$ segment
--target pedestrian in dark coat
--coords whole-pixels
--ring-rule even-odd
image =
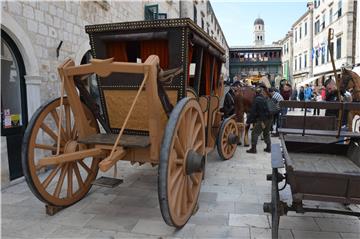
[[[272,121],[272,118],[269,111],[267,104],[267,100],[264,95],[264,89],[261,87],[256,87],[256,95],[252,105],[250,113],[248,115],[246,125],[253,124],[253,129],[251,135],[251,148],[245,152],[250,153],[257,153],[256,147],[259,135],[262,133],[266,144],[265,152],[271,152],[271,148],[270,129]]]

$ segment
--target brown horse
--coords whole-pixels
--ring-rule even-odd
[[[235,90],[235,95],[234,104],[235,110],[236,120],[238,124],[240,133],[240,137],[239,141],[241,142],[242,140],[243,135],[244,137],[243,142],[245,147],[246,146],[250,146],[249,145],[248,135],[249,127],[245,127],[244,120],[244,113],[249,113],[255,96],[255,90],[252,86],[243,85]]]
[[[244,118],[244,113],[249,113],[251,109],[256,93],[255,92],[255,88],[251,86],[246,85],[242,85],[242,86],[237,88],[235,91],[235,110],[236,120],[238,124],[239,127],[240,137],[239,141],[241,142],[243,136],[244,136],[243,143],[244,141],[244,146],[249,146],[248,132],[250,127],[250,124],[245,127]],[[266,96],[271,98],[270,94],[267,89],[264,92]]]
[[[352,100],[355,102],[360,102],[360,76],[354,72],[353,71],[342,68],[342,77],[340,78],[340,82],[339,84],[340,88],[340,92],[344,93],[346,89],[347,90],[350,90],[352,93]],[[360,112],[358,111],[350,111],[348,117],[348,129],[352,131],[352,123],[355,116],[358,115],[360,116]]]

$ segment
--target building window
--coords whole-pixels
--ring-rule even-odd
[[[329,24],[331,24],[333,20],[333,10],[334,9],[330,8],[329,13]]]
[[[302,68],[301,59],[302,59],[302,55],[300,53],[299,58],[299,70],[303,69]]]
[[[201,22],[201,27],[204,31],[204,21],[202,17]]]
[[[299,41],[302,37],[302,27],[300,27],[299,30]]]
[[[297,41],[297,29],[295,29],[294,33],[295,31],[295,44]]]
[[[325,29],[325,20],[326,14],[325,11],[322,17],[322,21],[321,26],[322,26],[321,30]]]
[[[323,45],[321,48],[321,64],[324,64],[325,62],[325,48]]]
[[[194,17],[194,21],[197,25],[197,9],[195,5],[194,4],[193,11]]]
[[[294,65],[294,69],[296,72],[297,68],[297,57],[295,55]]]
[[[304,52],[304,68],[308,67],[307,66],[307,52]]]
[[[336,45],[336,49],[337,47],[336,52],[336,59],[340,59],[341,57],[341,37],[337,38]]]
[[[307,22],[305,22],[304,25],[304,36],[308,35],[307,34]]]
[[[339,0],[338,5],[337,17],[340,18],[342,14],[342,2],[343,1]]]
[[[261,42],[263,40],[261,35],[260,38]]]
[[[145,20],[153,20],[158,19],[158,4],[154,5],[145,5],[145,13],[144,11]]]
[[[318,19],[315,23],[315,35],[320,32],[320,22]]]

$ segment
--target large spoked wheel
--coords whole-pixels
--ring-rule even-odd
[[[158,175],[158,192],[160,208],[164,221],[169,225],[177,227],[184,226],[192,214],[197,203],[202,180],[205,162],[205,130],[204,121],[200,106],[196,100],[188,98],[184,98],[176,105],[171,114],[165,130],[160,155],[160,161]]]
[[[277,239],[278,237],[279,226],[281,205],[279,194],[278,181],[277,177],[278,173],[278,171],[275,167],[272,172],[272,184],[271,199],[272,209],[271,213],[272,219],[272,237],[273,239]]]
[[[22,147],[22,159],[23,171],[27,182],[31,190],[38,199],[49,205],[58,206],[68,206],[78,201],[84,197],[91,187],[91,183],[97,176],[99,159],[90,157],[75,161],[56,165],[40,167],[38,165],[38,160],[47,156],[55,155],[57,151],[57,147],[58,123],[60,119],[60,99],[58,98],[45,104],[36,111],[29,124],[25,132]],[[78,131],[75,125],[73,114],[67,98],[64,98],[62,109],[63,113],[61,131],[60,155],[86,149],[85,145],[77,143]],[[92,128],[94,133],[99,132],[97,122],[90,110],[84,104],[84,109],[88,123],[88,127]]]
[[[232,118],[227,118],[221,124],[217,140],[217,148],[219,155],[223,160],[227,160],[231,158],[234,154],[236,150],[238,141],[239,141],[239,130],[237,126],[236,121]]]

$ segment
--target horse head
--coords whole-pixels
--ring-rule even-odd
[[[346,90],[354,87],[354,81],[353,77],[356,77],[352,75],[355,73],[351,71],[346,69],[347,68],[343,67],[341,69],[341,76],[339,84],[340,90],[341,93],[344,94]]]

